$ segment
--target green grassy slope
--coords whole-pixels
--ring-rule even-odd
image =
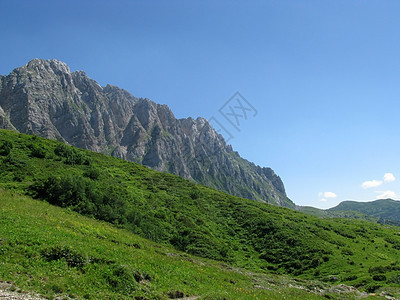
[[[383,226],[369,222],[346,219],[322,219],[284,208],[235,197],[195,184],[173,175],[156,172],[139,165],[99,154],[64,146],[58,142],[1,130],[0,135],[0,157],[2,164],[0,171],[0,187],[33,196],[91,217],[109,222],[157,242],[202,257],[219,260],[237,267],[243,267],[249,270],[279,274],[287,274],[305,279],[317,279],[322,281],[349,284],[370,292],[383,288],[397,291],[400,282],[399,273],[400,241],[399,228]]]
[[[336,291],[341,288],[331,288],[325,284],[295,280],[280,276],[268,276],[230,267],[224,264],[205,259],[196,258],[163,245],[159,245],[137,236],[126,230],[116,228],[106,223],[80,216],[76,213],[0,189],[0,280],[9,281],[23,291],[36,291],[50,299],[57,297],[96,299],[166,299],[187,296],[201,296],[201,299],[282,299],[282,296],[291,299],[319,299],[323,297],[302,289],[326,289],[326,294],[333,297],[339,296]],[[356,294],[348,292],[347,296],[352,298]]]

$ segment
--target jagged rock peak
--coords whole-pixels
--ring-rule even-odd
[[[51,59],[47,60],[35,58],[29,62],[24,66],[22,68],[27,67],[25,68],[33,69],[39,71],[47,70],[48,72],[50,69],[54,72],[72,73],[71,72],[69,66],[65,63],[55,59]]]
[[[27,64],[14,70],[7,76],[0,76],[0,127],[59,140],[78,147],[100,152],[145,165],[159,171],[169,172],[197,182],[238,196],[294,208],[294,204],[287,198],[282,180],[269,168],[261,168],[240,157],[225,141],[222,135],[217,133],[205,118],[176,119],[173,113],[167,105],[158,104],[146,98],[136,98],[125,90],[109,84],[103,88],[94,80],[90,78],[82,71],[71,72],[67,64],[54,59],[48,60],[34,59]]]

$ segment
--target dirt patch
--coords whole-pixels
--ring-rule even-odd
[[[45,298],[41,297],[42,296],[30,294],[20,290],[11,284],[12,283],[0,281],[0,298],[1,300],[5,299],[10,300],[45,300]]]

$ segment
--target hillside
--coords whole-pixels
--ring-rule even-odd
[[[294,203],[287,198],[282,180],[269,168],[262,168],[244,159],[227,144],[222,136],[215,131],[207,120],[203,118],[176,119],[168,106],[157,104],[147,99],[137,98],[126,91],[115,86],[109,85],[102,87],[82,71],[71,72],[65,63],[55,60],[46,60],[34,59],[27,64],[14,70],[8,76],[0,76],[0,128],[16,130],[23,133],[33,134],[47,138],[56,139],[77,147],[107,154],[130,161],[134,161],[159,171],[171,173],[207,186],[221,190],[237,196],[294,208]]]
[[[341,202],[335,207],[325,210],[312,207],[296,206],[296,210],[318,217],[329,218],[347,218],[364,220],[372,222],[377,222],[382,224],[386,224],[400,226],[400,201],[389,199],[382,199],[368,202],[346,201]]]
[[[400,225],[400,201],[389,199],[382,199],[368,202],[344,201],[337,206],[327,210],[330,213],[335,213],[341,211],[350,211],[357,212],[376,218],[379,222],[384,223],[391,223],[398,226]]]
[[[38,292],[50,299],[57,297],[64,299],[172,299],[186,297],[190,299],[263,299],[313,299],[340,298],[344,296],[348,299],[353,299],[362,294],[346,286],[333,286],[325,283],[303,280],[294,280],[287,277],[250,272],[243,269],[233,268],[225,264],[188,255],[166,246],[153,243],[129,232],[98,221],[80,216],[76,213],[0,189],[0,255],[2,263],[0,265],[0,279],[12,282],[8,284],[9,294],[13,291],[25,300],[28,291]],[[2,298],[2,285],[0,280],[0,298]]]
[[[354,219],[363,220],[371,222],[376,222],[379,220],[378,219],[372,216],[358,211],[352,210],[339,210],[321,209],[313,207],[307,206],[296,206],[296,210],[311,215],[322,218],[347,218]]]
[[[93,218],[105,221],[159,243],[193,255],[221,261],[233,266],[259,272],[289,275],[304,279],[348,284],[369,292],[387,290],[393,293],[398,293],[400,262],[400,243],[399,228],[362,221],[346,219],[321,219],[292,210],[232,196],[194,183],[174,175],[157,172],[137,164],[112,157],[67,146],[59,142],[0,129],[0,157],[2,164],[0,171],[0,187],[18,193],[29,195]],[[31,241],[22,247],[30,255],[30,247],[43,248],[42,241],[33,235]],[[3,236],[9,230],[7,226],[13,226],[14,219],[2,222]],[[66,217],[58,226],[72,226],[73,221]],[[89,237],[96,231],[87,228],[82,234]],[[26,234],[33,229],[27,226]],[[45,210],[40,213],[47,216]],[[7,211],[6,216],[12,213]]]

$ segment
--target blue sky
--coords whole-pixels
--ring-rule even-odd
[[[285,183],[287,194],[297,204],[324,208],[331,207],[344,200],[369,201],[381,196],[400,197],[400,146],[398,118],[400,110],[400,2],[395,0],[331,1],[224,1],[34,1],[2,0],[0,6],[1,45],[0,74],[4,75],[34,58],[55,58],[66,62],[72,70],[83,70],[102,85],[109,83],[124,88],[137,97],[146,97],[156,102],[169,105],[176,117],[213,117],[225,127],[233,137],[229,142],[245,158],[259,165],[272,167]],[[218,111],[238,91],[258,113],[241,119],[238,132]]]

